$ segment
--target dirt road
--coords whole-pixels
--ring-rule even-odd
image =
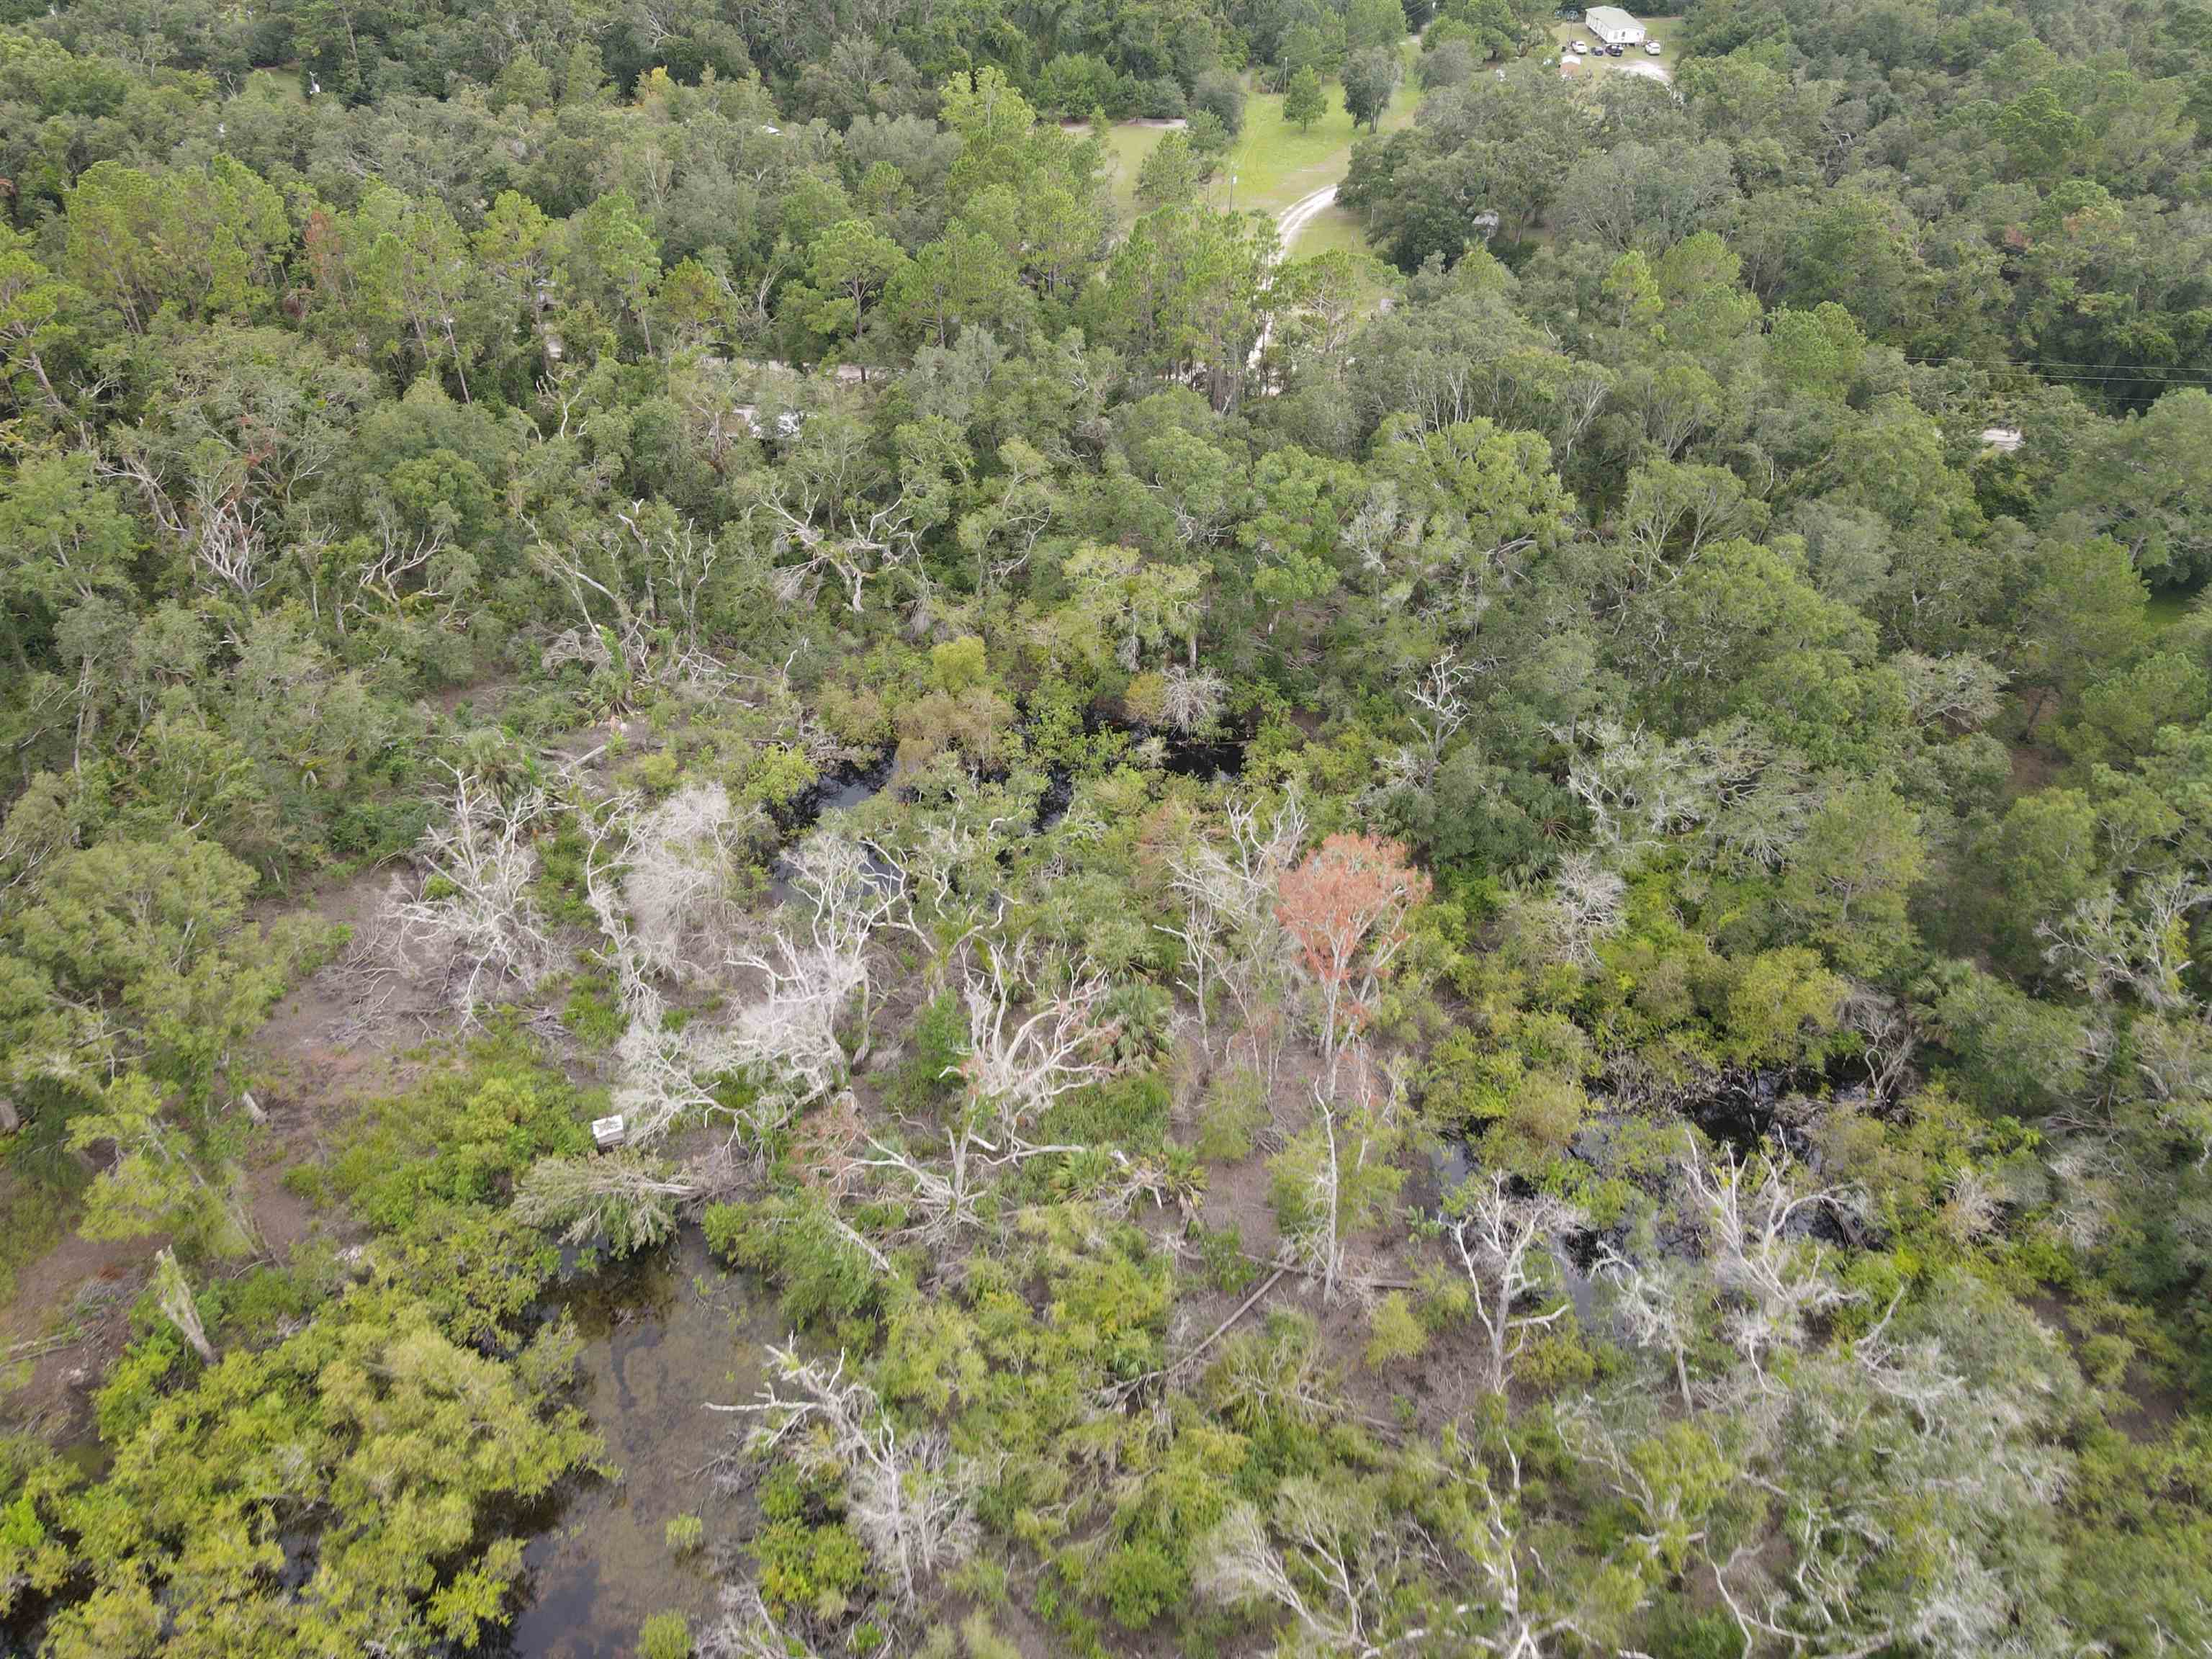
[[[1302,198],[1287,207],[1279,217],[1278,225],[1279,240],[1284,254],[1288,255],[1297,237],[1312,220],[1335,203],[1339,186],[1332,184]]]

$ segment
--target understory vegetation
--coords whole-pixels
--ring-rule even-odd
[[[665,1659],[912,1654],[1938,1659],[2212,1653],[2212,11],[2199,3],[1703,0],[1667,32],[1665,79],[1559,76],[1549,12],[1522,0],[1108,0],[1091,7],[118,5],[0,8],[0,1648],[56,1659],[497,1653],[548,1585],[531,1544],[626,1473],[583,1396],[582,1299],[625,1263],[691,1261],[774,1313],[653,1459],[690,1483],[650,1534],[708,1592],[626,1626],[619,1648]],[[1285,258],[1272,217],[1337,111],[1361,129],[1340,192],[1370,246]],[[1231,207],[1249,96],[1285,146]]]

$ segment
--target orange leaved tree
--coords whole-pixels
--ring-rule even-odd
[[[1341,1050],[1373,1013],[1388,968],[1407,937],[1407,915],[1431,890],[1429,878],[1412,866],[1401,844],[1366,835],[1334,834],[1279,881],[1277,917],[1298,951],[1300,964],[1316,992],[1323,1054],[1329,1061],[1332,1091]]]

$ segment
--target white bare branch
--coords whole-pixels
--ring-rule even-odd
[[[191,1286],[170,1248],[165,1247],[155,1255],[155,1286],[161,1310],[182,1335],[204,1364],[214,1365],[216,1355],[205,1333]]]
[[[441,978],[447,996],[466,1025],[474,1024],[480,1008],[509,988],[530,989],[552,969],[557,953],[528,891],[538,866],[530,839],[546,809],[545,795],[533,787],[505,797],[473,771],[447,766],[453,787],[446,821],[428,830],[416,854],[426,872],[416,896],[398,908],[400,948]]]
[[[1849,1188],[1800,1189],[1790,1163],[1761,1155],[1751,1165],[1740,1163],[1732,1150],[1710,1160],[1688,1136],[1680,1167],[1705,1229],[1706,1250],[1720,1287],[1741,1304],[1726,1323],[1731,1341],[1762,1378],[1761,1357],[1777,1347],[1802,1347],[1808,1339],[1807,1321],[1857,1298],[1830,1275],[1823,1248],[1807,1235],[1807,1223],[1821,1209],[1848,1215],[1853,1207]]]
[[[1540,1192],[1526,1197],[1515,1194],[1502,1171],[1473,1178],[1454,1198],[1442,1219],[1472,1289],[1475,1317],[1488,1339],[1485,1383],[1492,1393],[1504,1390],[1510,1361],[1522,1351],[1530,1333],[1558,1321],[1572,1305],[1563,1298],[1537,1312],[1523,1306],[1532,1296],[1546,1301],[1550,1282],[1540,1264],[1559,1253],[1568,1235],[1588,1225],[1583,1212],[1558,1196]]]
[[[994,1111],[1006,1137],[1013,1139],[1060,1097],[1114,1075],[1110,1049],[1115,1030],[1102,1016],[1109,987],[1103,975],[1088,966],[1077,966],[1044,985],[1045,973],[1031,973],[1030,941],[1024,939],[1010,950],[987,942],[981,968],[968,970],[963,994],[969,1015],[970,1051],[958,1068],[972,1101]]]
[[[1212,729],[1221,718],[1228,689],[1226,682],[1211,669],[1194,668],[1176,663],[1164,671],[1160,717],[1166,725],[1182,733],[1188,734]]]
[[[655,1247],[674,1234],[677,1206],[694,1195],[695,1188],[632,1150],[626,1149],[604,1157],[544,1158],[535,1164],[520,1182],[513,1209],[519,1218],[529,1225],[561,1228],[564,1243],[580,1246],[602,1235],[614,1240],[623,1253]]]
[[[842,1086],[852,1063],[866,1054],[873,987],[868,946],[878,928],[908,925],[905,872],[879,846],[826,830],[813,836],[793,854],[793,880],[805,915],[803,928],[779,925],[763,949],[730,953],[728,964],[758,975],[763,994],[741,1012],[730,1035],[730,1051],[738,1065],[754,1069],[790,1089],[800,1105],[825,1097]],[[840,1027],[857,997],[860,1006],[859,1050],[849,1061],[839,1036]]]
[[[844,1482],[851,1523],[903,1603],[911,1607],[926,1583],[968,1559],[980,1537],[973,1504],[982,1478],[978,1467],[954,1452],[941,1431],[902,1431],[873,1389],[857,1376],[848,1377],[842,1354],[834,1364],[801,1358],[793,1342],[767,1349],[770,1377],[757,1403],[732,1406],[708,1404],[712,1411],[750,1414],[759,1419],[747,1437],[748,1449],[757,1458],[785,1450],[809,1474],[834,1474]]]

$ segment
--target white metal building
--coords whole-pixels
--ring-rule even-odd
[[[1633,15],[1616,7],[1601,5],[1589,8],[1585,15],[1585,27],[1607,46],[1640,46],[1646,39],[1645,27]]]

